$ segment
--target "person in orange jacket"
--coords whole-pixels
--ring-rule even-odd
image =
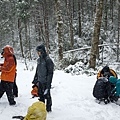
[[[15,73],[15,78],[14,78],[14,85],[13,85],[13,95],[14,95],[14,97],[18,97],[18,87],[16,83],[16,76],[17,76],[17,72]],[[15,55],[13,54],[14,60],[17,67],[17,61]],[[1,58],[3,58],[3,52],[1,54],[2,57]],[[10,49],[12,50],[13,53],[13,48]],[[3,63],[1,64],[0,65],[3,66]],[[0,76],[0,79],[1,79],[1,76]],[[16,71],[17,71],[17,70]]]
[[[16,64],[14,58],[14,53],[13,49],[10,45],[6,45],[3,49],[3,52],[1,53],[4,59],[4,63],[2,64],[0,64],[1,77],[0,92],[0,99],[3,95],[5,91],[10,105],[14,105],[17,103],[14,101],[13,88],[14,83],[16,72]]]

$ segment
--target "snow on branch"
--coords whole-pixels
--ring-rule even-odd
[[[76,49],[63,52],[63,54],[69,53],[72,52],[79,51],[80,50],[91,49],[91,46],[87,47],[85,47]],[[116,44],[104,44],[98,45],[98,47],[109,46],[120,45],[120,44],[114,43]]]

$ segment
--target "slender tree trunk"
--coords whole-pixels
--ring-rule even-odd
[[[81,11],[82,21],[84,21],[84,0],[81,0]]]
[[[95,16],[96,10],[96,0],[94,0],[94,4],[93,13],[93,18]]]
[[[113,8],[114,8],[113,4],[113,0],[110,0],[110,8],[111,14],[112,26],[112,31],[113,29]]]
[[[92,40],[91,53],[90,54],[89,67],[95,69],[96,63],[96,59],[98,55],[99,52],[98,51],[99,47],[98,49],[99,41],[100,29],[101,25],[102,17],[103,4],[104,0],[98,0],[98,2],[97,6],[95,19],[94,30]]]
[[[80,38],[82,33],[81,28],[81,0],[78,0],[78,23],[79,29],[78,27],[79,32],[78,34]]]
[[[117,49],[117,62],[119,62],[119,54],[120,48],[119,50],[120,37],[120,2],[118,5],[118,37],[117,44],[118,42]]]
[[[32,61],[31,49],[31,41],[30,37],[29,38],[28,41],[29,54],[30,61],[31,59]],[[31,32],[30,31],[31,28],[29,24],[28,26],[29,30],[28,28],[29,31],[29,37],[30,36]]]
[[[44,4],[42,1],[42,5],[40,1],[36,8],[34,16],[35,26],[35,31],[38,37],[37,36],[36,41],[38,41],[40,43],[41,42],[45,43],[46,42],[46,38],[44,30],[44,18],[43,20],[44,16],[43,13],[44,15]]]
[[[73,34],[73,12],[72,7],[73,9],[72,5],[71,0],[67,0],[67,12],[69,24],[69,30],[70,44],[72,50],[74,45]]]
[[[49,0],[45,1],[47,0],[44,0],[45,3],[44,6],[45,4],[44,9],[44,23],[45,31],[46,45],[46,49],[48,54],[49,52],[50,47],[49,44],[49,25],[48,20],[49,22],[48,17],[48,2],[47,4],[48,1]]]
[[[24,22],[25,28],[25,33],[24,31],[25,35],[25,42],[26,40],[25,44],[26,42],[25,46],[27,50],[28,44],[28,35],[27,24],[27,20],[25,18]]]
[[[70,20],[70,36],[71,46],[72,50],[74,46],[74,42],[73,29],[73,8],[72,10],[73,6],[71,0],[69,3],[69,7],[70,17],[69,22]]]
[[[45,34],[43,29],[43,25],[40,19],[39,22],[39,35],[42,37],[40,37],[45,44]]]
[[[18,25],[19,35],[20,45],[22,57],[24,58],[23,46],[22,39],[21,31],[22,31],[21,25],[21,21],[18,17]]]
[[[109,1],[105,0],[105,11],[104,16],[105,14],[104,21],[105,19],[104,25],[105,23],[104,27],[106,31],[107,29],[107,16],[108,6],[107,2]]]
[[[58,42],[58,54],[59,60],[60,62],[63,58],[63,23],[61,11],[60,4],[60,0],[55,0],[56,7],[57,19],[57,28]]]

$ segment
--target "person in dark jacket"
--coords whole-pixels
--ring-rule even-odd
[[[46,108],[47,112],[53,111],[51,110],[52,102],[51,94],[50,92],[53,75],[54,69],[54,64],[52,60],[47,54],[45,48],[45,47],[42,43],[42,45],[36,47],[36,50],[38,54],[39,58],[37,59],[37,63],[36,72],[34,78],[32,82],[33,84],[38,86],[38,92],[39,100],[45,103],[45,99],[46,101]]]

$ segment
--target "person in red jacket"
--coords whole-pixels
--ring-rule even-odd
[[[13,89],[14,81],[16,73],[16,64],[14,59],[14,55],[13,48],[11,46],[7,45],[3,48],[3,50],[2,55],[4,59],[4,63],[2,64],[0,64],[1,77],[0,92],[0,98],[2,97],[5,92],[6,92],[7,97],[10,105],[15,105],[16,103],[14,100]]]

